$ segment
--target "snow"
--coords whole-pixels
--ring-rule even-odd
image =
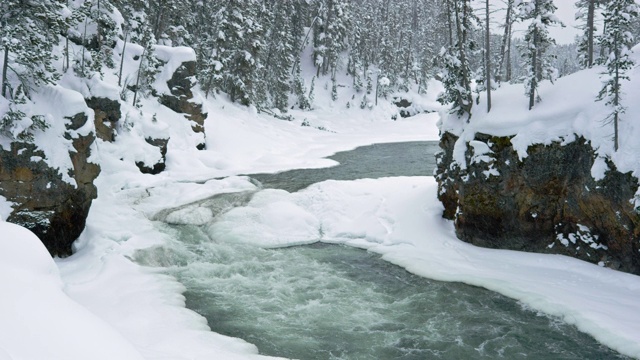
[[[11,202],[7,200],[4,196],[0,195],[0,221],[5,221],[7,218],[11,213],[12,212],[14,203]]]
[[[436,184],[432,177],[392,178],[348,182],[326,181],[294,194],[279,190],[260,190],[245,177],[234,175],[303,167],[331,166],[335,163],[321,157],[369,143],[437,139],[436,113],[392,121],[370,110],[330,109],[305,113],[292,111],[296,119],[290,122],[273,119],[219,98],[207,100],[205,104],[210,114],[207,124],[207,150],[198,152],[185,145],[169,150],[167,171],[157,176],[143,176],[125,162],[110,160],[113,156],[102,154],[103,172],[96,182],[101,194],[92,207],[87,228],[76,245],[78,251],[73,257],[57,261],[67,293],[126,337],[146,359],[205,359],[213,357],[229,359],[252,359],[258,357],[255,347],[243,341],[210,332],[203,318],[184,308],[183,287],[173,279],[131,263],[135,250],[164,243],[169,235],[151,221],[160,213],[171,208],[167,221],[178,224],[205,224],[216,214],[197,203],[217,194],[258,190],[251,202],[220,215],[215,223],[206,230],[216,236],[266,247],[279,247],[323,241],[360,247],[382,254],[384,259],[397,264],[416,274],[438,280],[463,282],[488,288],[519,300],[532,308],[563,318],[608,346],[631,356],[640,356],[640,305],[636,300],[640,294],[640,278],[561,256],[522,253],[478,248],[457,240],[451,223],[441,218],[442,208],[436,198]],[[325,126],[334,132],[300,126],[302,115],[313,125]],[[177,127],[169,127],[172,138],[176,137]],[[480,150],[487,151],[481,144],[473,143]]]
[[[0,222],[0,231],[3,235],[0,244],[0,282],[3,295],[0,299],[0,317],[2,321],[0,328],[0,359],[57,359],[61,360],[82,359],[144,359],[137,350],[119,333],[89,311],[74,301],[66,294],[56,265],[38,238],[26,229],[8,222]]]
[[[196,55],[194,50],[189,47],[172,47],[157,45],[154,50],[155,56],[160,60],[165,63],[160,73],[156,76],[156,80],[154,86],[161,94],[170,94],[170,90],[167,85],[167,83],[178,68],[185,62],[196,61]]]
[[[524,95],[523,84],[506,84],[492,94],[493,100],[492,112],[488,113],[481,107],[476,107],[469,124],[465,121],[448,116],[442,111],[443,120],[440,126],[441,131],[447,131],[460,137],[455,146],[454,155],[457,162],[464,165],[464,156],[467,145],[479,133],[501,136],[513,136],[511,143],[521,159],[527,158],[527,148],[533,144],[550,144],[555,141],[569,143],[576,140],[576,135],[581,136],[589,141],[601,159],[596,162],[592,171],[594,178],[600,178],[606,170],[605,158],[610,158],[621,172],[631,172],[637,177],[640,173],[640,158],[634,154],[640,153],[640,142],[634,140],[640,137],[640,127],[632,120],[640,117],[640,103],[634,101],[640,94],[640,68],[636,67],[628,73],[631,81],[623,81],[622,88],[624,93],[622,97],[623,105],[627,107],[626,113],[621,116],[620,127],[620,148],[616,153],[613,148],[613,125],[606,120],[612,110],[606,106],[606,101],[595,101],[602,86],[599,74],[605,71],[605,67],[597,66],[559,79],[554,85],[547,81],[540,84],[539,94],[542,100],[534,106],[533,110],[528,110],[528,100]],[[640,48],[636,47],[632,57],[636,63],[640,62]]]
[[[122,107],[123,121],[115,144],[97,140],[93,157],[103,168],[96,182],[100,194],[93,204],[84,233],[75,244],[75,255],[53,262],[33,233],[0,221],[0,284],[3,294],[0,298],[0,359],[258,359],[257,348],[245,341],[210,332],[205,319],[185,308],[184,287],[172,278],[132,262],[136,250],[167,242],[170,235],[154,218],[171,208],[167,221],[176,224],[206,224],[216,215],[218,220],[206,230],[215,236],[265,247],[280,247],[319,241],[345,244],[370,250],[418,275],[442,281],[458,281],[500,292],[542,312],[558,316],[621,353],[640,358],[640,277],[607,269],[567,257],[478,248],[456,239],[452,223],[441,218],[442,207],[436,197],[437,187],[433,177],[407,177],[321,182],[295,194],[280,190],[261,190],[241,174],[333,166],[336,162],[323,158],[334,153],[373,143],[438,139],[438,113],[421,114],[411,118],[391,120],[398,110],[384,99],[372,110],[330,101],[330,91],[320,91],[330,80],[317,78],[313,112],[291,110],[292,121],[283,121],[230,102],[222,96],[202,100],[209,115],[206,123],[207,151],[197,151],[194,146],[205,139],[191,131],[191,123],[151,99],[142,99],[143,112],[127,103]],[[541,103],[528,112],[522,85],[504,85],[494,93],[494,104],[490,116],[477,109],[469,125],[449,117],[440,123],[440,128],[461,136],[455,152],[462,155],[477,132],[514,137],[512,141],[522,159],[530,143],[573,142],[576,133],[590,139],[602,159],[610,157],[619,169],[640,174],[638,132],[632,121],[622,121],[621,150],[614,154],[608,132],[603,130],[601,120],[608,114],[603,102],[593,102],[601,84],[597,77],[599,67],[540,86]],[[68,116],[79,110],[93,117],[80,98],[90,95],[119,99],[118,89],[104,84],[117,82],[114,73],[105,73],[105,81],[80,81],[68,73],[59,87],[49,87],[38,102],[50,116]],[[143,140],[148,135],[170,138],[166,171],[156,176],[142,175],[134,165],[135,161],[155,162],[159,151]],[[157,87],[164,92],[172,70],[193,57],[191,50],[157,46],[156,54],[166,62]],[[219,215],[200,203],[216,194],[256,192],[251,201]],[[640,106],[630,101],[640,95],[640,81],[625,83],[628,110],[625,119],[636,119],[640,113]],[[440,110],[434,101],[440,86],[433,81],[428,96],[408,95],[424,109]],[[138,67],[133,57],[143,49],[128,43],[124,65],[124,78],[133,76]],[[489,148],[478,142],[472,142],[480,161],[491,161]],[[0,196],[0,218],[7,218],[12,204]],[[593,177],[602,176],[607,164],[601,159],[592,170]],[[340,99],[351,99],[352,88],[338,86]],[[576,240],[597,246],[586,230]],[[68,147],[68,140],[40,138],[45,147],[57,141]],[[302,65],[305,74],[313,73],[311,59]],[[500,176],[492,167],[485,176]],[[57,159],[56,165],[70,166],[64,159]],[[340,86],[351,80],[337,76]],[[92,121],[78,135],[92,130]],[[632,78],[639,76],[637,67],[631,73]],[[121,53],[122,42],[114,50]]]

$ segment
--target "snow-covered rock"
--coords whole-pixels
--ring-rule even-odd
[[[640,93],[640,69],[630,71],[630,81],[622,84],[625,94],[623,100],[627,110],[620,120],[620,148],[615,152],[612,139],[613,125],[606,121],[611,110],[604,101],[595,101],[602,85],[599,76],[603,68],[593,68],[559,79],[556,84],[543,83],[540,92],[541,101],[530,112],[519,85],[506,85],[494,92],[492,112],[476,109],[469,122],[443,114],[440,125],[442,150],[438,163],[439,198],[445,207],[444,217],[455,220],[457,234],[461,239],[486,247],[564,254],[640,275],[640,215],[638,211],[638,176],[640,172],[640,130],[635,121],[640,114],[640,104],[633,101]]]
[[[11,211],[6,214],[6,220],[24,226],[32,231],[38,236],[53,255],[65,256],[71,254],[71,245],[84,229],[85,222],[93,199],[97,198],[97,190],[93,182],[100,172],[100,167],[90,159],[94,141],[93,122],[89,121],[85,112],[80,112],[74,115],[53,119],[50,138],[36,139],[35,144],[28,141],[14,141],[0,148],[0,195],[12,203]],[[64,166],[65,162],[71,165],[69,169]]]

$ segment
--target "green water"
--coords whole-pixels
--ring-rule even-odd
[[[434,154],[440,150],[438,143],[431,141],[429,142],[413,142],[382,144],[377,144],[361,147],[351,151],[337,153],[329,158],[339,162],[339,166],[317,169],[300,169],[271,174],[256,174],[250,175],[253,179],[257,180],[266,188],[275,188],[293,192],[298,191],[312,184],[330,179],[335,180],[353,180],[363,178],[377,178],[395,176],[432,176],[436,166]]]

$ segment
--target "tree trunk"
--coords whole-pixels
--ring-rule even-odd
[[[490,43],[490,29],[489,6],[489,0],[486,0],[485,4],[486,6],[485,12],[486,18],[485,41],[485,54],[486,74],[485,79],[487,91],[487,112],[490,112],[491,108],[491,66]]]
[[[496,75],[501,81],[502,70],[504,65],[505,57],[509,65],[510,48],[511,26],[512,24],[511,17],[513,2],[513,0],[508,0],[505,21],[505,28],[501,46],[499,63],[496,69]],[[505,80],[508,81],[508,76],[505,72]]]
[[[86,41],[87,31],[87,27],[88,17],[89,16],[85,17],[84,32],[82,42],[82,53],[81,66],[82,76],[84,77],[86,76],[85,69],[85,50],[87,45]]]
[[[600,58],[603,58],[606,54],[607,49],[603,46],[601,46],[600,49]],[[603,34],[606,34],[608,30],[607,27],[607,22],[604,22],[603,29]]]
[[[531,64],[531,71],[533,71],[533,74],[530,73],[531,81],[529,92],[529,110],[533,109],[535,102],[535,94],[537,86],[538,78],[538,49],[532,49],[531,52],[532,61]],[[538,31],[534,29],[534,46],[537,46],[538,42]]]
[[[587,21],[587,34],[588,38],[587,51],[588,52],[587,57],[587,65],[590,69],[593,65],[594,41],[594,29],[595,1],[597,0],[589,0],[588,8]]]
[[[102,33],[103,31],[100,19],[100,11],[101,13],[100,6],[100,0],[97,0],[97,12],[95,22],[96,20],[97,32],[97,36],[98,52],[101,52],[102,48]]]
[[[160,28],[161,20],[163,16],[163,12],[164,8],[163,3],[162,1],[158,1],[157,12],[156,17],[153,24],[153,31],[156,41],[159,40],[160,34]]]
[[[473,101],[467,95],[471,93],[470,84],[470,74],[468,73],[468,69],[465,48],[464,48],[467,43],[467,33],[466,22],[468,21],[468,17],[467,10],[468,12],[467,0],[462,0],[462,15],[460,12],[459,4],[455,4],[455,13],[456,27],[458,39],[457,39],[459,58],[461,65],[461,84],[464,88],[465,94],[460,96],[459,102],[464,112],[468,114],[467,122],[469,122],[471,115],[471,110]]]
[[[537,26],[533,31],[533,49],[530,49],[531,55],[531,70],[534,74],[529,74],[531,77],[531,82],[529,92],[529,110],[533,109],[535,102],[535,94],[537,87],[539,76],[542,74],[539,74],[539,61],[538,57],[539,53],[539,34]],[[539,1],[535,0],[535,8],[534,13],[539,15]]]
[[[614,80],[614,97],[613,101],[614,109],[614,151],[617,151],[619,147],[619,139],[618,135],[620,94],[620,71],[619,67],[621,54],[620,49],[620,40],[617,34],[614,38],[615,73]],[[616,31],[616,34],[620,33]]]
[[[65,44],[64,54],[63,65],[63,73],[65,73],[69,68],[69,28],[68,25],[66,29]],[[66,1],[66,5],[68,8],[69,4],[69,0]]]
[[[118,77],[118,86],[121,86],[121,81],[123,69],[123,65],[124,61],[126,48],[127,42],[128,30],[126,30],[124,36],[124,41],[123,48],[121,56],[121,60],[120,65]]]
[[[451,4],[450,0],[444,0],[446,1],[447,21],[448,27],[449,43],[449,47],[453,47],[453,32],[451,16],[452,15]]]
[[[145,48],[140,58],[140,62],[137,76],[136,81],[134,92],[133,104],[134,106],[136,105],[138,90],[139,92],[139,85],[141,72],[144,59],[146,52],[146,48]]]
[[[9,57],[8,59],[9,51],[8,45],[6,45],[4,51],[4,59],[2,71],[2,96],[6,98],[7,98],[6,93],[8,87],[7,74],[8,65]]]

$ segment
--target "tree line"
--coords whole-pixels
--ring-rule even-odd
[[[62,73],[73,70],[80,77],[102,76],[104,69],[115,69],[122,83],[122,68],[115,64],[113,50],[117,42],[135,43],[144,47],[136,79],[119,85],[133,93],[133,102],[148,94],[159,64],[153,53],[155,44],[192,47],[197,53],[197,77],[206,97],[224,93],[234,101],[266,111],[276,108],[283,112],[293,107],[312,109],[315,83],[321,76],[330,81],[332,98],[338,99],[338,79],[347,75],[358,97],[353,99],[353,106],[369,107],[380,96],[412,89],[425,93],[429,79],[435,77],[446,86],[440,101],[452,105],[452,112],[469,119],[482,91],[490,111],[490,92],[502,82],[517,81],[524,84],[530,110],[539,101],[538,86],[541,81],[600,63],[607,66],[607,79],[612,79],[599,96],[615,109],[612,118],[615,123],[621,114],[620,87],[630,63],[628,51],[638,30],[637,7],[633,0],[579,0],[575,2],[583,34],[572,47],[558,47],[549,34],[549,26],[561,26],[554,13],[556,9],[553,0],[503,0],[499,2],[484,0],[83,0],[4,0],[0,5],[0,42],[3,58],[1,94],[12,103],[4,124],[24,115],[15,104],[26,101],[31,91],[41,85],[55,83]],[[315,75],[310,81],[302,76],[303,63],[311,59]],[[512,27],[517,22],[528,24],[523,38],[514,38]],[[70,54],[70,42],[82,48],[81,53]],[[572,58],[572,49],[579,50],[579,58]],[[495,31],[495,23],[504,25]]]

